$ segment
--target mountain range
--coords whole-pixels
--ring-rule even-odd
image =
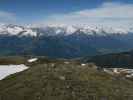
[[[131,50],[133,47],[132,43],[133,41],[133,28],[126,29],[124,28],[118,28],[104,27],[98,26],[100,27],[80,26],[60,26],[62,25],[57,26],[53,25],[43,26],[23,26],[8,24],[0,24],[0,54],[1,56],[20,55],[29,55],[42,56],[46,56],[54,58],[74,58],[79,57],[92,56],[104,54],[109,53],[113,53]]]

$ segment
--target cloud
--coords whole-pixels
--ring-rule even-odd
[[[86,9],[79,11],[63,14],[52,15],[47,18],[49,19],[44,20],[43,23],[48,24],[60,24],[73,25],[78,24],[76,25],[81,25],[85,24],[90,25],[101,25],[106,26],[104,25],[108,26],[107,25],[111,27],[114,26],[119,26],[128,27],[132,25],[133,25],[133,14],[132,12],[133,8],[133,4],[128,4],[111,2],[108,2],[104,3],[100,6],[96,8],[90,9]]]
[[[0,11],[0,22],[3,23],[11,23],[16,21],[16,17],[14,13],[12,13],[4,11]]]

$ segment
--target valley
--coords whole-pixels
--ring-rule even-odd
[[[109,28],[93,27],[92,28],[88,26],[84,27],[68,26],[53,26],[37,27],[33,27],[13,25],[9,25],[1,25],[0,28],[0,56],[12,56],[16,55],[17,56],[21,55],[21,56],[25,55],[42,56],[47,56],[53,58],[65,58],[69,59],[88,56],[103,55],[101,54],[115,53],[132,50],[131,49],[133,48],[132,44],[133,40],[133,33],[132,28],[126,29]]]

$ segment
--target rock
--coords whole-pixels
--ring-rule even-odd
[[[60,76],[59,79],[61,80],[65,80],[65,77],[64,76]]]

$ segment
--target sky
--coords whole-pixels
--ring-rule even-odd
[[[0,23],[19,24],[27,24],[46,25],[50,24],[59,25],[93,25],[91,26],[99,25],[113,27],[129,27],[133,26],[133,12],[132,14],[133,8],[133,0],[0,0]]]

